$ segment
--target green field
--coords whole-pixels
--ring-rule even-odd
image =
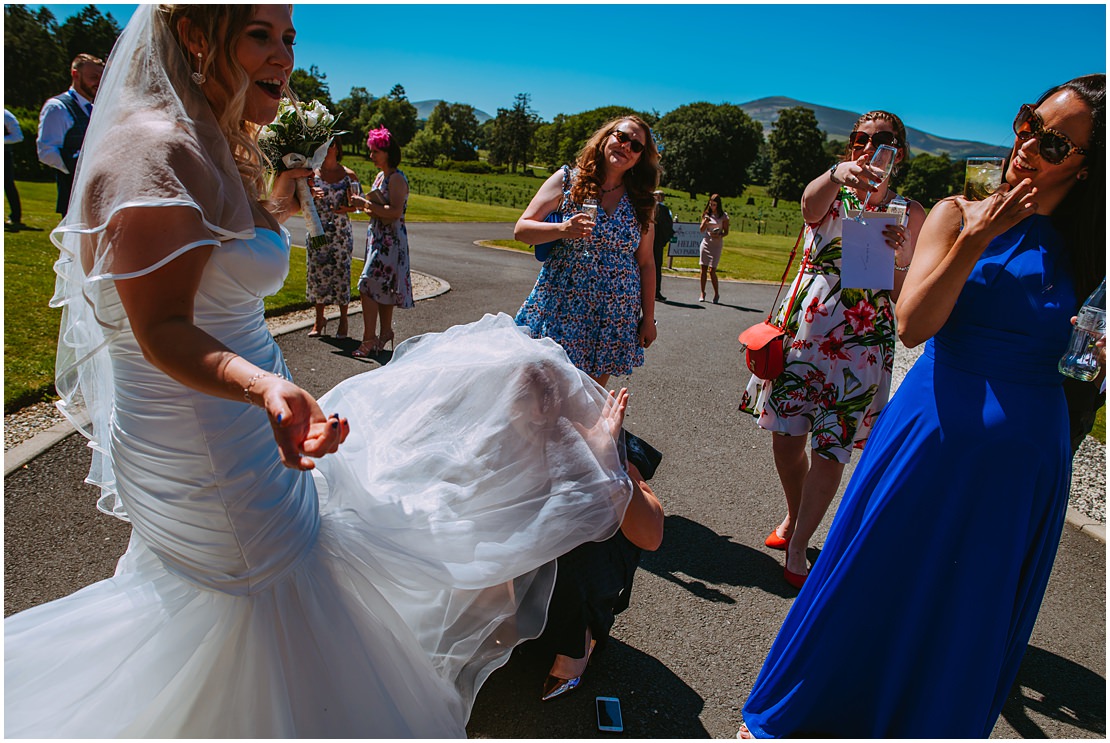
[[[49,230],[56,226],[54,183],[20,182],[18,186],[22,201],[24,222],[34,230],[4,234],[4,317],[5,330],[4,397],[6,413],[51,397],[60,311],[46,307],[54,289],[53,265],[58,252],[49,239]],[[537,169],[533,175],[489,175],[446,172],[428,168],[403,167],[413,186],[406,219],[413,222],[514,222],[546,176]],[[798,202],[782,202],[775,208],[762,188],[752,186],[741,198],[723,200],[732,218],[732,230],[724,241],[724,250],[718,272],[725,279],[778,282],[800,226]],[[294,246],[288,279],[280,292],[266,300],[267,316],[310,307],[304,298],[305,280],[304,250]],[[697,221],[707,198],[668,190],[668,205],[680,221]],[[372,181],[373,167],[362,158],[347,156],[343,162],[357,172],[366,185]],[[698,258],[675,258],[673,273],[689,274],[697,270]],[[1099,411],[1093,435],[1105,442],[1105,409]],[[489,243],[529,252],[532,247],[510,240]]]

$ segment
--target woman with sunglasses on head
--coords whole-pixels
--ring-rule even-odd
[[[295,30],[289,5],[139,5],[112,51],[77,170],[70,211],[52,236],[60,251],[54,307],[63,307],[56,381],[64,412],[86,412],[93,464],[87,481],[102,489],[101,508],[130,521],[132,538],[112,577],[4,620],[5,735],[32,738],[461,738],[478,688],[519,642],[542,632],[559,556],[588,541],[609,538],[618,528],[633,492],[616,440],[624,406],[571,364],[555,342],[533,340],[505,314],[402,344],[388,366],[346,380],[318,400],[296,384],[264,319],[264,297],[280,288],[289,269],[290,237],[279,223],[297,208],[292,179],[312,176],[311,169],[285,170],[267,195],[258,131],[274,119],[294,65]],[[535,369],[544,371],[539,399],[530,380]]]
[[[700,248],[700,293],[699,302],[706,302],[705,290],[707,274],[710,278],[714,292],[713,304],[719,303],[719,286],[716,270],[723,252],[723,237],[729,233],[729,216],[723,209],[720,195],[712,194],[702,214],[699,230],[704,234]]]
[[[792,342],[786,351],[784,372],[774,381],[752,377],[742,398],[740,409],[755,415],[761,428],[771,431],[774,459],[787,502],[787,516],[764,540],[767,547],[786,551],[784,578],[790,584],[800,588],[808,574],[807,549],[836,492],[853,448],[863,448],[877,415],[888,399],[893,365],[895,337],[893,305],[901,289],[926,212],[918,202],[906,200],[906,224],[888,223],[884,230],[885,243],[896,253],[892,290],[842,289],[840,279],[842,223],[866,201],[868,212],[885,212],[898,195],[868,164],[877,147],[884,144],[897,148],[896,162],[902,163],[909,154],[904,124],[896,115],[881,110],[862,115],[853,128],[843,158],[808,184],[801,199],[805,245],[804,259],[775,319],[783,323]],[[812,454],[806,456],[807,436]]]
[[[639,116],[630,115],[608,121],[589,138],[577,157],[576,168],[565,166],[543,184],[516,224],[514,238],[532,245],[559,240],[541,269],[536,284],[518,312],[517,322],[528,327],[535,337],[550,337],[562,346],[573,363],[605,387],[611,375],[626,375],[644,362],[644,351],[656,338],[654,314],[655,276],[653,248],[655,191],[659,176],[659,155],[649,127]],[[582,208],[589,198],[597,201],[596,223]],[[545,222],[546,217],[557,210],[563,216],[560,223]]]
[[[1065,350],[1078,304],[1105,275],[1105,74],[1077,78],[1051,90],[1019,112],[1004,183],[995,194],[975,203],[958,196],[939,202],[924,225],[897,310],[900,337],[909,347],[927,341],[925,350],[883,412],[849,484],[820,557],[786,619],[746,703],[740,737],[988,738],[1014,682],[1048,582],[1064,520],[1070,479],[1068,420],[1057,362]]]

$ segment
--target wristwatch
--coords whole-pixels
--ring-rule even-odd
[[[828,172],[830,181],[839,186],[845,185],[845,183],[836,179],[835,175],[835,171],[839,164],[841,164],[839,161],[830,168]]]

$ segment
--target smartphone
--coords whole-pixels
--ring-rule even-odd
[[[615,732],[623,732],[623,722],[619,699],[612,697],[596,697],[596,701],[598,725],[598,729],[602,731]]]

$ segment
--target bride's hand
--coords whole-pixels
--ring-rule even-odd
[[[334,414],[326,417],[315,399],[304,390],[292,383],[275,377],[263,392],[263,405],[267,412],[283,464],[287,467],[308,471],[316,466],[311,458],[319,458],[336,451],[350,433],[349,421]]]

